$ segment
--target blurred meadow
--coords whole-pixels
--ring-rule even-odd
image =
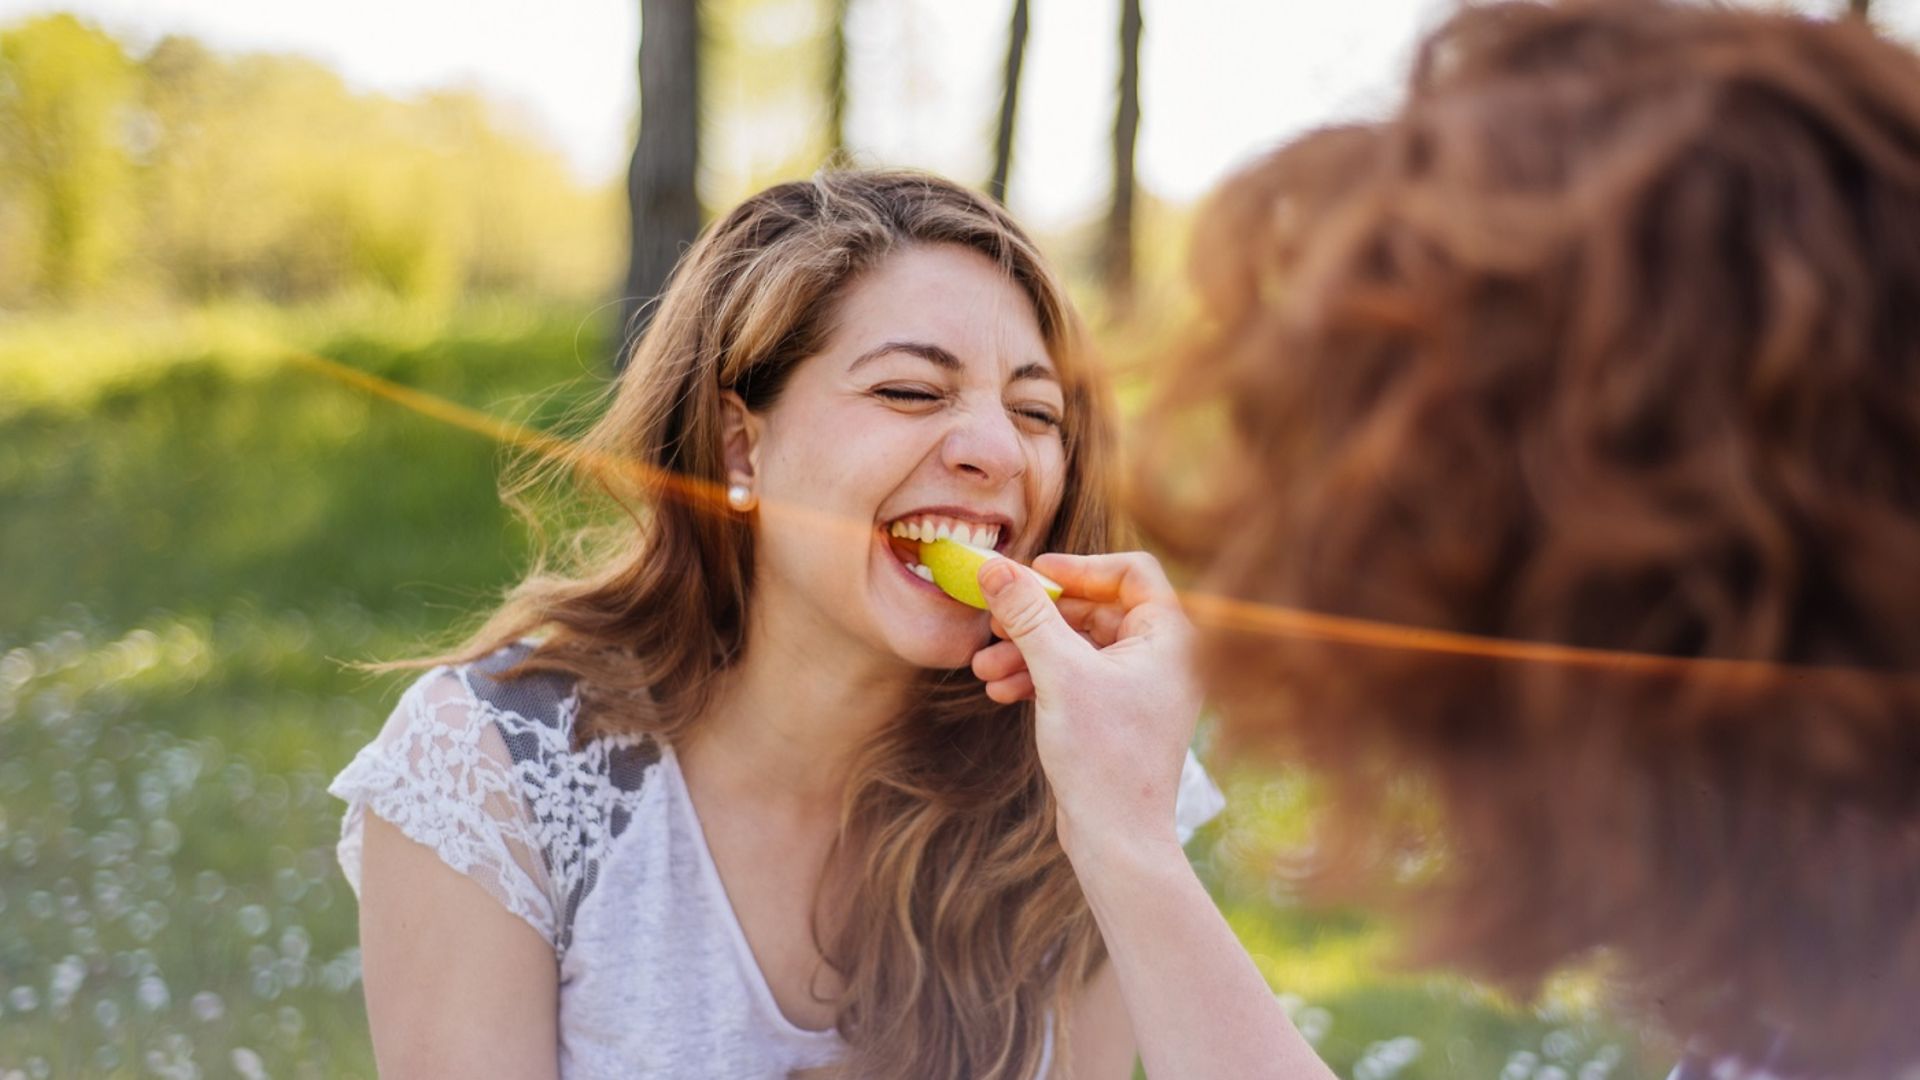
[[[405,679],[364,677],[346,662],[411,655],[467,623],[515,579],[530,540],[495,496],[506,448],[290,361],[302,351],[501,418],[551,430],[592,402],[612,376],[627,228],[624,183],[585,184],[519,119],[468,89],[399,98],[353,88],[319,62],[286,55],[224,52],[182,35],[131,43],[86,20],[53,13],[0,24],[0,1077],[372,1077],[351,894],[333,858],[341,807],[323,788],[382,722]],[[1204,877],[1300,1026],[1339,1074],[1357,1080],[1635,1080],[1664,1076],[1673,1049],[1601,1014],[1602,983],[1573,977],[1530,1004],[1504,1000],[1462,979],[1396,971],[1390,936],[1361,914],[1304,908],[1271,868],[1306,840],[1312,788],[1289,774],[1227,773],[1231,810],[1191,848]],[[1069,271],[1111,356],[1138,362],[1171,330],[1184,208],[1130,192],[1130,278],[1116,287],[1108,217],[1042,233]],[[709,72],[752,71],[768,46],[740,28],[754,3],[710,4]],[[823,134],[783,158],[702,182],[708,212],[753,185],[812,169],[839,141]],[[702,123],[725,127],[754,97],[734,86]]]

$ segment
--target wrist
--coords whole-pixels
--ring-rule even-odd
[[[1171,872],[1192,874],[1191,867],[1174,829],[1148,831],[1113,829],[1080,829],[1064,818],[1059,823],[1060,842],[1085,890],[1091,891],[1109,887],[1124,888],[1150,878],[1162,877]]]

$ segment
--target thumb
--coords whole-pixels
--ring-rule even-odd
[[[1048,664],[1064,660],[1074,650],[1090,650],[1090,646],[1065,620],[1036,577],[1006,558],[993,558],[981,567],[978,579],[990,613],[1020,650],[1037,681],[1044,678]]]

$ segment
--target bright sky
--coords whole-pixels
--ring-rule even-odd
[[[599,180],[622,174],[635,106],[639,0],[344,0],[302,4],[230,0],[0,0],[0,24],[51,8],[79,12],[141,47],[167,32],[189,32],[224,50],[296,51],[322,59],[357,87],[399,94],[452,83],[479,84],[493,97],[519,105],[584,178]],[[1182,202],[1200,194],[1236,162],[1314,123],[1382,110],[1390,103],[1416,38],[1447,12],[1453,0],[1144,0],[1143,113],[1138,163],[1142,183],[1159,196]],[[867,164],[916,164],[972,181],[986,175],[1010,0],[852,0],[849,141]],[[1095,212],[1105,194],[1118,4],[1111,0],[1034,0],[1010,202],[1015,211],[1045,228]],[[1907,41],[1920,41],[1920,0],[1873,0],[1878,21]],[[812,0],[789,0],[756,29],[772,38],[810,18]],[[708,144],[708,152],[740,160],[755,154],[750,128],[741,127]],[[1825,13],[1845,0],[1790,0],[1789,6]]]

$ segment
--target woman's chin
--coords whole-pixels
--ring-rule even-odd
[[[921,632],[894,635],[890,645],[894,653],[903,661],[916,667],[946,670],[969,667],[974,654],[987,643],[989,635],[985,620],[981,619],[977,628],[954,626],[920,628]]]
[[[872,614],[887,649],[904,662],[916,667],[948,670],[970,666],[974,654],[991,640],[987,614],[954,601],[915,580],[899,591],[889,590],[877,600]]]

